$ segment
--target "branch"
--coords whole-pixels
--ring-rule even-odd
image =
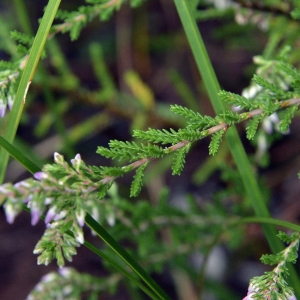
[[[200,139],[211,135],[217,132],[224,130],[226,131],[231,125],[224,122],[219,124],[208,129],[202,131],[201,137]],[[147,158],[143,158],[132,163],[126,166],[123,166],[122,169],[127,171],[126,173],[133,170],[146,163],[155,160],[152,156]],[[195,141],[195,140],[190,141],[184,140],[169,147],[164,148],[164,153],[169,154],[186,146]],[[256,109],[249,112],[245,112],[240,114],[241,118],[241,121],[245,121],[252,118],[263,114],[265,110],[261,109]],[[296,98],[292,99],[285,100],[280,102],[280,106],[279,109],[281,109],[295,105],[300,105],[300,98]],[[108,184],[117,178],[117,176],[105,176],[99,183],[102,185]]]

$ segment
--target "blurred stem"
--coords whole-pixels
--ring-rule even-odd
[[[300,226],[293,223],[282,220],[272,218],[254,217],[245,217],[247,218],[243,218],[240,220],[236,222],[239,223],[257,223],[270,224],[283,227],[286,228],[291,229],[295,231],[300,232]]]
[[[195,111],[199,111],[199,103],[195,96],[193,94],[190,87],[188,85],[185,81],[183,77],[177,71],[173,69],[169,71],[169,75],[173,85],[178,93],[181,97],[187,107]]]
[[[44,78],[43,83],[43,88],[44,94],[47,104],[49,108],[52,113],[54,122],[53,123],[55,129],[60,136],[63,142],[63,147],[62,151],[66,153],[69,158],[75,157],[75,153],[73,149],[73,145],[71,142],[64,124],[61,113],[60,112],[59,107],[56,102],[49,86],[48,79],[47,81],[48,76],[47,72],[44,66],[43,65],[40,69],[40,73],[43,78]]]
[[[31,27],[29,15],[25,5],[24,0],[13,0],[16,14],[17,14],[17,18],[21,28],[22,28],[22,31],[31,36],[33,35],[33,32]]]
[[[117,90],[113,79],[106,65],[105,60],[103,54],[103,49],[100,44],[101,43],[94,43],[90,45],[89,50],[90,56],[92,61],[92,65],[99,84],[100,86],[99,94],[101,102],[102,101],[107,102],[111,99],[117,94]]]

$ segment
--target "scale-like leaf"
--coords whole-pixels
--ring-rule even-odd
[[[258,108],[258,104],[257,103],[242,96],[229,92],[223,90],[219,92],[219,95],[222,100],[230,104],[240,108],[248,110],[252,110]]]
[[[256,75],[253,76],[253,81],[257,84],[265,89],[267,89],[276,95],[280,96],[286,92],[284,91],[277,86],[272,83],[271,83],[260,76]]]
[[[287,108],[282,112],[281,116],[281,120],[279,124],[279,127],[280,131],[284,133],[288,131],[290,125],[295,113],[298,109],[299,108],[298,105],[296,105],[289,108]]]
[[[254,117],[256,118],[252,118],[249,122],[247,127],[246,128],[246,135],[249,140],[253,139],[256,133],[259,123],[261,119],[261,117]]]
[[[149,163],[147,162],[139,167],[136,171],[136,173],[133,177],[134,179],[131,185],[130,192],[130,197],[134,197],[138,195],[140,193],[143,182],[144,172]]]
[[[170,144],[174,144],[180,141],[180,138],[178,134],[174,129],[170,129],[170,131],[163,129],[161,130],[149,128],[147,131],[139,130],[134,130],[133,134],[133,138],[134,137],[153,143]]]
[[[172,166],[172,175],[180,175],[184,167],[185,163],[185,157],[190,147],[190,145],[187,145],[187,146],[180,149],[175,152],[174,158]]]
[[[222,130],[217,132],[212,135],[210,144],[209,145],[209,154],[214,156],[217,152],[220,146],[220,144],[222,140],[224,134],[224,130]]]

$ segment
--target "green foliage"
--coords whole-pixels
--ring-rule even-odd
[[[181,139],[178,135],[178,132],[171,128],[170,131],[169,131],[165,129],[159,130],[150,128],[146,131],[138,130],[134,130],[133,135],[133,137],[135,137],[143,140],[146,141],[154,143],[160,143],[164,145],[167,144],[171,144],[173,145],[181,141]]]
[[[281,240],[290,244],[284,250],[277,254],[268,255],[264,255],[260,258],[264,264],[277,265],[271,272],[267,272],[263,275],[258,277],[254,277],[250,282],[249,290],[248,294],[249,298],[254,299],[296,299],[292,288],[290,288],[285,280],[289,274],[287,266],[287,263],[295,263],[298,257],[299,241],[300,237],[298,232],[295,232],[290,236],[283,232],[279,232],[278,236]]]
[[[263,78],[255,74],[253,78],[253,82],[257,84],[263,88],[268,90],[275,95],[274,96],[274,97],[279,98],[283,96],[285,92],[277,86],[276,85],[269,82]]]
[[[254,137],[257,131],[258,127],[259,124],[262,118],[260,117],[256,117],[254,118],[253,118],[248,122],[248,126],[246,128],[247,138],[250,140],[252,140]]]
[[[217,132],[212,135],[210,144],[209,145],[209,154],[211,155],[215,155],[217,152],[220,146],[220,144],[225,133],[225,130]]]
[[[132,7],[136,7],[142,4],[144,0],[132,0],[130,1],[125,0],[115,1],[111,0],[107,1],[97,0],[86,0],[86,4],[93,4],[79,7],[78,10],[69,12],[67,11],[59,10],[56,16],[56,18],[63,21],[63,23],[58,25],[53,26],[52,33],[53,34],[60,32],[65,33],[70,31],[70,37],[72,41],[77,40],[83,28],[96,17],[99,17],[100,20],[103,21],[110,19],[114,12],[120,9],[121,5],[127,2],[131,2],[130,3]]]
[[[31,46],[33,42],[33,37],[30,36],[24,33],[23,33],[15,30],[11,32],[11,37],[17,42],[27,47],[27,49],[25,53],[21,53],[23,54],[28,53],[28,50]]]
[[[132,161],[143,158],[147,157],[151,157],[158,158],[163,156],[164,152],[162,148],[155,145],[147,144],[148,145],[141,144],[140,146],[135,142],[125,142],[114,140],[109,143],[110,150],[104,147],[98,147],[97,153],[105,157],[114,159],[118,158],[120,161],[126,159]]]
[[[116,274],[111,275],[109,278],[104,279],[95,277],[90,275],[86,273],[78,273],[75,269],[66,267],[58,272],[52,272],[42,277],[41,282],[32,290],[28,296],[28,299],[36,300],[43,299],[47,300],[54,299],[82,299],[89,294],[89,299],[96,299],[103,293],[107,290],[114,290],[114,288],[119,281],[120,280],[120,276]]]
[[[184,167],[185,163],[185,157],[188,152],[190,148],[190,143],[179,150],[177,150],[174,156],[172,167],[172,175],[180,175]]]
[[[298,8],[294,9],[291,13],[291,16],[295,19],[300,19],[300,9]]]
[[[197,130],[201,130],[217,125],[217,121],[213,118],[209,116],[203,116],[199,113],[178,105],[171,105],[170,109],[173,112],[184,117],[188,120],[187,129]]]
[[[104,290],[116,288],[123,276],[113,274],[106,281],[63,268],[66,260],[71,261],[77,247],[85,243],[83,227],[85,223],[105,241],[103,252],[92,250],[111,264],[105,268],[112,273],[111,265],[115,267],[153,298],[168,299],[147,283],[147,278],[133,267],[135,260],[125,260],[127,252],[113,247],[111,240],[123,243],[132,256],[143,263],[143,268],[149,272],[161,272],[168,263],[171,270],[184,268],[191,278],[200,275],[183,264],[187,256],[198,251],[205,255],[218,243],[224,243],[230,247],[237,247],[245,235],[237,224],[242,216],[248,215],[247,190],[251,185],[244,184],[235,167],[230,165],[226,148],[220,159],[214,156],[215,163],[211,172],[221,169],[221,178],[227,187],[204,204],[190,198],[186,209],[173,208],[167,200],[168,196],[164,189],[160,200],[154,204],[138,199],[121,199],[113,181],[131,171],[135,171],[130,190],[130,197],[138,197],[143,186],[146,167],[154,160],[162,159],[172,153],[174,161],[157,167],[159,176],[171,165],[172,175],[181,175],[186,162],[186,156],[192,144],[211,135],[208,154],[215,156],[228,129],[246,120],[246,137],[253,141],[260,158],[265,155],[274,138],[276,130],[286,133],[299,108],[300,98],[300,74],[297,69],[299,53],[284,41],[283,36],[291,31],[282,27],[280,22],[289,14],[280,8],[280,1],[273,1],[273,7],[262,0],[262,12],[255,12],[239,3],[227,2],[227,7],[222,10],[212,6],[212,1],[201,0],[177,1],[184,8],[190,8],[197,20],[215,17],[231,17],[235,14],[237,19],[259,26],[266,19],[271,37],[263,55],[255,57],[254,61],[258,66],[250,86],[240,95],[227,91],[216,92],[218,85],[213,73],[208,69],[209,61],[204,52],[199,54],[204,62],[207,77],[201,74],[214,107],[218,103],[215,116],[201,115],[197,101],[184,100],[187,107],[175,104],[170,109],[176,116],[172,119],[154,112],[154,106],[158,110],[166,107],[153,101],[151,109],[137,110],[127,116],[133,119],[131,126],[138,124],[137,128],[147,128],[153,119],[159,118],[158,127],[145,130],[133,130],[134,141],[111,140],[107,147],[98,147],[97,153],[106,158],[125,162],[124,166],[86,166],[78,153],[69,165],[59,153],[54,154],[55,164],[45,164],[42,171],[34,174],[35,179],[27,179],[14,184],[6,183],[0,187],[0,201],[4,206],[7,221],[11,224],[22,209],[30,210],[32,225],[44,218],[47,227],[33,253],[38,254],[38,263],[47,265],[54,259],[62,270],[58,273],[52,273],[41,282],[30,295],[31,299],[49,299],[50,295],[60,298],[80,299],[88,294],[93,300]],[[103,110],[101,128],[106,126],[112,118],[111,111],[131,108],[134,98],[139,95],[140,79],[134,81],[130,88],[134,97],[118,90],[107,70],[101,44],[91,47],[92,61],[99,84],[103,89],[93,91],[86,88],[65,64],[63,52],[49,43],[50,62],[55,71],[50,74],[37,76],[36,95],[45,87],[45,97],[50,104],[48,116],[54,123],[63,116],[61,111],[69,108],[69,99],[78,97],[80,102],[94,105]],[[281,232],[279,238],[290,245],[278,254],[265,255],[261,258],[263,263],[277,266],[274,270],[252,280],[248,291],[253,299],[265,299],[267,294],[271,299],[286,299],[294,293],[284,280],[288,274],[286,263],[296,261],[299,241],[299,232],[289,236]],[[48,39],[59,33],[69,33],[72,41],[78,39],[83,28],[97,17],[102,21],[108,20],[125,3],[137,8],[144,0],[86,0],[86,4],[73,11],[60,11],[55,17],[62,22],[53,26]],[[23,57],[12,56],[12,62],[0,61],[0,117],[4,116],[8,105],[11,109],[19,84],[18,79],[26,63],[33,39],[25,34],[13,30],[11,36],[19,45],[15,47]],[[36,68],[32,66],[31,71],[19,97],[21,103],[25,104],[26,94]],[[192,47],[200,44],[191,22],[182,19],[185,29],[192,31],[194,39],[190,43]],[[89,130],[93,133],[99,130],[97,114]],[[269,12],[275,15],[261,21],[254,17]],[[289,42],[291,46],[298,35],[298,31],[293,28]],[[134,277],[125,270],[124,261],[135,272]],[[299,7],[291,13],[295,19],[299,18]],[[107,226],[114,239],[102,229],[100,225]],[[214,97],[227,103],[230,107],[222,106],[223,102],[215,102]],[[67,130],[60,138],[67,140],[69,136]],[[63,103],[56,95],[66,94]],[[237,136],[231,140],[235,146],[239,140]],[[161,124],[175,127],[167,130]],[[19,118],[24,107],[19,106]],[[51,96],[50,87],[56,92]],[[297,27],[294,21],[291,27]],[[79,124],[80,129],[86,124]]]
[[[48,164],[43,167],[42,172],[38,172],[34,175],[37,180],[29,179],[13,185],[8,183],[2,187],[1,193],[7,200],[3,206],[7,215],[7,221],[12,223],[21,210],[23,201],[26,198],[27,206],[31,211],[32,225],[36,225],[44,212],[48,209],[45,219],[46,224],[51,224],[44,234],[42,238],[35,248],[35,253],[40,254],[38,260],[38,264],[49,264],[53,259],[57,259],[59,267],[64,267],[64,257],[70,261],[72,255],[77,254],[74,247],[84,243],[82,227],[84,222],[86,211],[91,211],[93,207],[97,206],[101,189],[104,185],[90,180],[88,174],[94,174],[92,169],[86,166],[79,154],[71,161],[72,167],[67,163],[62,155],[55,153],[55,164]],[[103,198],[110,185],[106,184]],[[90,193],[97,189],[99,189],[98,195]],[[73,232],[74,237],[69,236],[69,231]],[[33,195],[30,191],[34,191]]]
[[[284,110],[281,115],[281,120],[279,124],[279,127],[280,131],[284,133],[288,131],[290,125],[293,118],[294,118],[295,112],[300,108],[296,105],[291,107],[290,107]]]
[[[250,101],[245,97],[229,92],[225,91],[220,91],[219,95],[223,101],[224,101],[234,106],[239,107],[242,109],[251,110],[258,108],[260,106],[254,101]]]
[[[130,193],[130,197],[134,197],[138,195],[140,192],[143,184],[142,181],[144,176],[144,172],[147,167],[149,163],[147,162],[137,168],[135,176],[134,174],[134,179],[131,185]]]

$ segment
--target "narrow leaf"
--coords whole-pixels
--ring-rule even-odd
[[[9,154],[23,165],[27,170],[33,174],[39,171],[40,171],[41,168],[40,168],[34,163],[25,156],[16,148],[11,144],[4,139],[4,138],[0,136],[0,147],[1,147],[6,150]]]
[[[172,166],[172,175],[180,175],[184,167],[185,163],[185,157],[190,147],[190,143],[189,145],[180,149],[175,152],[174,158]]]
[[[256,133],[259,123],[261,119],[261,117],[254,117],[256,118],[252,118],[249,122],[247,127],[246,128],[246,135],[249,140],[252,140],[254,137]]]
[[[147,161],[146,163],[140,166],[136,171],[136,173],[133,178],[135,178],[134,179],[131,185],[130,193],[130,197],[134,197],[138,195],[140,193],[143,182],[144,172],[149,163]]]
[[[223,136],[225,132],[226,131],[222,130],[217,132],[212,135],[210,144],[209,145],[209,154],[214,156],[217,152],[220,146],[220,144],[222,140]]]

